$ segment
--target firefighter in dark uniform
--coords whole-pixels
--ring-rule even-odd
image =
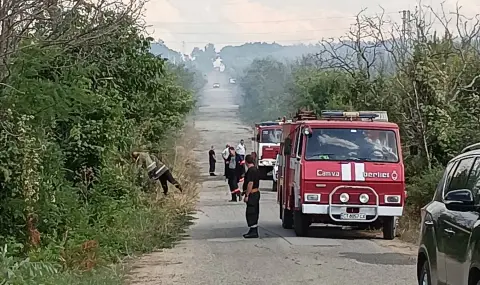
[[[242,169],[244,169],[244,163],[239,155],[234,151],[236,150],[232,147],[229,148],[230,153],[227,159],[228,165],[227,179],[231,194],[231,198],[230,202],[237,202],[237,197],[239,202],[241,200],[241,192],[238,185],[242,173]]]
[[[173,176],[171,172],[168,167],[157,158],[157,157],[146,152],[132,152],[132,157],[135,162],[139,165],[143,166],[147,170],[149,178],[151,179],[160,181],[164,194],[167,195],[168,193],[168,182],[169,182],[182,192],[183,190],[181,186],[177,180]]]
[[[259,189],[260,179],[259,172],[257,168],[254,164],[253,156],[249,154],[245,158],[245,162],[248,168],[248,169],[245,175],[243,187],[244,202],[246,203],[246,219],[249,229],[248,233],[243,235],[244,238],[259,238],[258,229],[259,211],[260,193]]]

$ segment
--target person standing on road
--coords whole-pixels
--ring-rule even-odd
[[[214,146],[211,146],[211,148],[209,152],[209,170],[210,176],[216,176],[215,172],[216,156],[214,149]]]
[[[182,192],[184,191],[181,186],[178,182],[173,176],[168,167],[157,158],[157,157],[146,152],[132,152],[131,156],[134,161],[139,165],[145,167],[148,173],[149,178],[153,180],[159,180],[163,189],[164,195],[168,195],[168,186],[167,182],[169,182]]]
[[[245,157],[245,161],[248,168],[247,173],[246,171],[243,187],[244,202],[246,203],[246,219],[249,229],[248,233],[243,235],[244,238],[259,238],[258,229],[259,211],[260,193],[259,189],[260,179],[259,173],[257,168],[254,164],[254,160],[252,155],[248,155]]]
[[[228,159],[230,152],[229,147],[230,149],[230,145],[228,144],[226,144],[226,148],[223,150],[221,154],[224,161],[224,173],[225,179],[228,179],[227,175],[228,173],[228,163],[229,165]]]
[[[246,146],[244,145],[244,141],[245,140],[241,139],[239,144],[237,145],[236,150],[235,148],[237,154],[239,154],[242,161],[243,163],[245,159],[246,150]],[[239,178],[241,182],[245,173],[245,169],[243,167],[242,170]]]
[[[227,159],[228,163],[228,173],[227,175],[228,179],[228,183],[230,190],[231,194],[231,198],[230,202],[236,202],[241,200],[241,192],[238,185],[240,175],[244,167],[240,157],[235,151],[236,150],[232,147],[229,148],[230,153]]]
[[[236,150],[237,154],[239,154],[243,162],[244,158],[245,160],[246,148],[244,144],[244,140],[242,140],[244,139],[240,140],[240,142],[237,146],[235,150]]]

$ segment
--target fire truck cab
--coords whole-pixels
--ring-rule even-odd
[[[273,180],[273,169],[276,162],[276,158],[280,148],[280,142],[282,134],[282,121],[270,121],[255,124],[254,135],[252,138],[253,144],[253,150],[252,154],[255,158],[255,162],[260,172],[261,180]]]
[[[403,214],[406,193],[405,189],[404,170],[398,125],[388,122],[387,112],[359,112],[323,111],[321,119],[317,119],[313,112],[300,111],[292,122],[283,124],[282,140],[279,163],[277,198],[283,228],[294,229],[297,236],[307,236],[311,223],[333,224],[358,227],[362,229],[370,228],[383,229],[383,239],[393,239],[395,235],[396,219]]]

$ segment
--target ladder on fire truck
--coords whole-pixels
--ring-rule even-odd
[[[356,120],[381,121],[388,122],[388,115],[386,111],[367,111],[349,112],[333,110],[325,110],[321,112],[321,118],[328,120],[347,120],[351,121]],[[319,120],[319,119],[315,112],[306,108],[300,108],[297,112],[293,117],[293,121]]]

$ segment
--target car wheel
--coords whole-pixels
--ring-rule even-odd
[[[423,265],[420,273],[418,279],[418,284],[421,285],[430,285],[432,284],[431,281],[430,269],[429,265],[428,260],[426,260]],[[476,284],[478,285],[478,283]]]

